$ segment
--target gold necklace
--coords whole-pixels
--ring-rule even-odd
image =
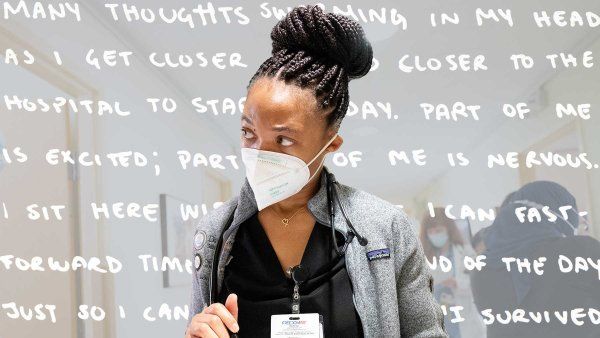
[[[283,217],[281,220],[281,221],[285,228],[289,223],[289,222],[298,212],[304,208],[304,205],[300,207],[291,217],[287,218]],[[271,209],[276,213],[277,213],[280,218],[281,216],[276,210],[272,208],[269,209]]]

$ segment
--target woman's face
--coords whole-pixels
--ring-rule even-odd
[[[325,113],[318,111],[316,98],[309,89],[303,89],[291,84],[286,84],[282,81],[263,77],[255,81],[248,92],[241,120],[241,147],[245,147],[283,153],[298,157],[308,163],[336,132],[326,127]],[[322,157],[328,152],[336,151],[344,141],[339,135],[310,166],[311,173],[318,168]]]
[[[438,223],[433,225],[427,229],[427,236],[432,245],[438,248],[442,248],[448,242],[449,238],[447,227],[443,224]]]

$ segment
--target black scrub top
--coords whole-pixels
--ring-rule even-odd
[[[218,299],[223,305],[229,293],[236,293],[238,297],[238,322],[240,329],[238,334],[239,338],[256,337],[270,337],[271,314],[290,314],[294,281],[285,274],[267,235],[256,213],[239,226],[231,252],[231,257],[225,268],[223,283]],[[345,265],[345,256],[338,257],[333,249],[331,241],[331,228],[316,222],[310,236],[300,264],[307,269],[310,277],[299,286],[300,298],[300,313],[320,313],[323,317],[324,337],[364,337],[360,318],[354,306],[352,295],[352,287]],[[344,235],[336,229],[336,235],[340,249],[344,242]]]

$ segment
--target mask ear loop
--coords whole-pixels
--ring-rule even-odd
[[[512,201],[512,203],[521,204],[523,204],[533,208],[539,209],[543,209],[543,207],[545,207],[540,204],[527,200],[514,200],[516,201]],[[549,211],[558,218],[562,220],[570,226],[573,230],[574,234],[576,234],[577,230],[577,228],[573,226],[573,224],[566,219],[564,218],[553,210],[549,208],[548,207],[548,211]]]
[[[313,159],[306,165],[307,167],[324,151],[331,143],[337,136],[337,132],[328,142],[325,146],[321,148],[321,149]],[[320,164],[319,166],[311,176],[307,182],[307,183],[311,181],[313,177],[315,177],[320,168],[323,166],[325,159],[323,159]]]
[[[336,133],[321,149],[317,154],[306,166],[310,166],[310,165],[331,143],[337,136],[338,134]]]

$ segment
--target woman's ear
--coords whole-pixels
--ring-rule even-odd
[[[337,136],[327,148],[326,150],[329,152],[334,152],[338,150],[341,146],[343,143],[343,138],[338,134]]]

